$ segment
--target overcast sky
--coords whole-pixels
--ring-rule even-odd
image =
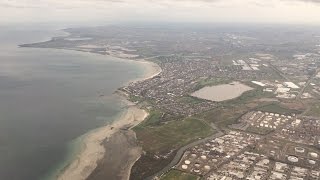
[[[296,23],[316,24],[320,25],[320,0],[0,0],[0,23],[4,23],[13,22],[17,23],[42,22],[81,22],[85,23],[95,21],[108,23],[128,21],[169,22],[237,22],[286,23]]]

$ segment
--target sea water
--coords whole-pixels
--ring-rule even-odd
[[[123,106],[118,98],[112,95],[115,90],[131,80],[143,76],[144,69],[139,64],[106,56],[73,51],[35,48],[18,48],[19,44],[48,40],[51,36],[64,35],[61,31],[48,28],[43,29],[14,27],[1,27],[0,32],[0,179],[21,180],[28,180],[47,179],[66,165],[75,155],[81,146],[81,140],[86,133],[107,123],[112,121],[123,112]]]

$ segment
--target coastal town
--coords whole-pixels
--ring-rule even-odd
[[[130,179],[158,179],[162,180],[187,179],[223,180],[244,179],[301,180],[306,179],[315,180],[320,179],[320,49],[320,39],[315,32],[308,34],[296,32],[296,41],[291,41],[292,35],[284,31],[264,31],[257,33],[253,30],[245,30],[238,32],[222,32],[218,30],[205,31],[190,29],[170,29],[166,30],[131,28],[110,27],[67,29],[70,35],[66,37],[58,37],[46,42],[22,45],[24,47],[33,47],[67,49],[113,56],[119,58],[125,58],[132,61],[147,61],[157,64],[162,70],[151,78],[131,83],[117,90],[117,94],[124,96],[138,107],[147,111],[149,115],[144,121],[133,127],[123,128],[124,130],[131,129],[136,133],[136,143],[142,147],[141,157],[132,165]]]

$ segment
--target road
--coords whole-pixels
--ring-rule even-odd
[[[177,164],[178,164],[185,151],[190,148],[202,143],[206,142],[206,141],[220,137],[224,135],[225,134],[219,131],[220,132],[214,134],[214,135],[199,140],[191,143],[185,146],[184,146],[178,150],[175,156],[171,162],[164,168],[160,171],[152,176],[151,176],[145,179],[148,180],[152,180],[157,179],[163,174],[167,172],[173,167]]]
[[[318,73],[319,73],[320,69],[317,69],[314,74],[310,76],[310,77],[304,86],[299,93],[297,97],[297,99],[301,99],[301,97],[303,94],[306,88],[310,85],[311,81],[315,78]]]

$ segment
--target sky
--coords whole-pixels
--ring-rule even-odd
[[[107,23],[130,22],[207,22],[213,23],[215,22],[224,23],[275,23],[298,24],[311,24],[320,25],[320,0],[0,0],[0,24],[13,23],[37,23],[70,22],[89,23],[98,22]]]

